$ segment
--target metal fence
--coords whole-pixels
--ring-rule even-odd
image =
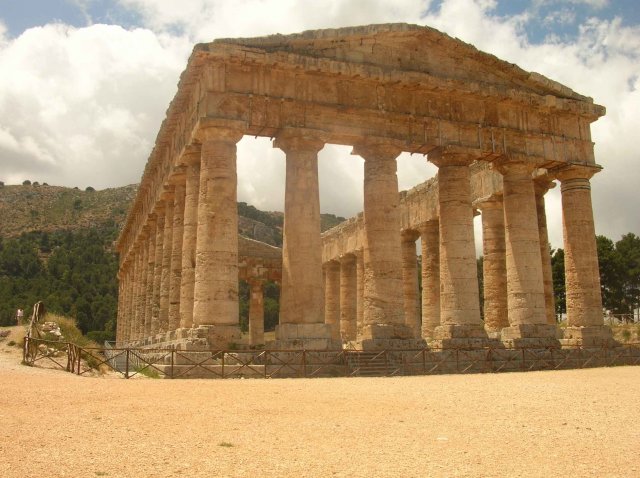
[[[550,370],[627,365],[640,365],[640,343],[627,344],[612,348],[581,347],[508,349],[504,348],[460,349],[435,349],[366,351],[348,350],[321,351],[315,350],[219,350],[189,351],[164,348],[123,348],[107,345],[103,348],[82,347],[69,343],[48,341],[28,336],[25,340],[23,358],[25,364],[57,368],[79,375],[94,374],[96,370],[110,370],[127,379],[140,375],[167,378],[254,378],[392,376],[507,372],[511,371]]]

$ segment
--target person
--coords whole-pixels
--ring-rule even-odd
[[[16,314],[16,320],[18,325],[22,323],[24,313],[23,310],[24,309],[18,308]]]

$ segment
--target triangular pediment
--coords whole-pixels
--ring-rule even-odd
[[[270,52],[285,52],[318,58],[371,65],[387,69],[427,74],[438,79],[463,81],[495,86],[501,89],[514,89],[545,96],[551,96],[592,103],[592,99],[582,96],[565,86],[536,73],[528,72],[513,64],[499,59],[493,55],[480,51],[473,46],[430,27],[406,24],[381,24],[337,29],[313,30],[291,35],[273,35],[265,37],[215,40],[211,45],[222,44],[232,44]]]

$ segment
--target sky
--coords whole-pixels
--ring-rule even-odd
[[[597,160],[605,169],[591,180],[597,233],[617,240],[628,231],[640,235],[640,215],[637,210],[640,184],[640,154],[635,144],[640,133],[640,11],[637,0],[153,0],[0,0],[0,181],[17,185],[26,179],[62,186],[103,189],[139,182],[160,125],[194,44],[220,38],[247,37],[377,23],[404,22],[431,26],[530,71],[535,71],[566,85],[607,108],[607,115],[591,125]],[[245,137],[238,145],[238,198],[265,210],[282,210],[284,201],[284,154],[265,139]],[[363,159],[351,155],[349,147],[328,145],[320,152],[319,170],[322,211],[349,217],[362,210]],[[399,188],[410,189],[438,172],[423,156],[403,154],[398,160]],[[546,195],[550,239],[553,247],[562,247],[562,225],[559,186]]]

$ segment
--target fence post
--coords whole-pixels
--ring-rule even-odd
[[[171,363],[170,374],[170,378],[173,379],[174,377],[174,355],[175,351],[173,348],[171,351]]]
[[[525,350],[526,349],[522,348],[522,361],[521,366],[522,370],[525,370]]]
[[[302,373],[304,378],[308,377],[307,376],[306,363],[306,349],[303,349],[302,352]]]
[[[225,357],[226,353],[223,349],[222,354],[222,374],[221,376],[224,380],[225,376]]]
[[[76,346],[74,346],[77,354],[77,374],[80,375],[81,373],[81,354],[82,350],[80,347]]]
[[[129,354],[129,348],[126,348],[125,351],[126,351],[125,356],[125,378],[128,379],[129,377],[129,363],[130,359]]]

